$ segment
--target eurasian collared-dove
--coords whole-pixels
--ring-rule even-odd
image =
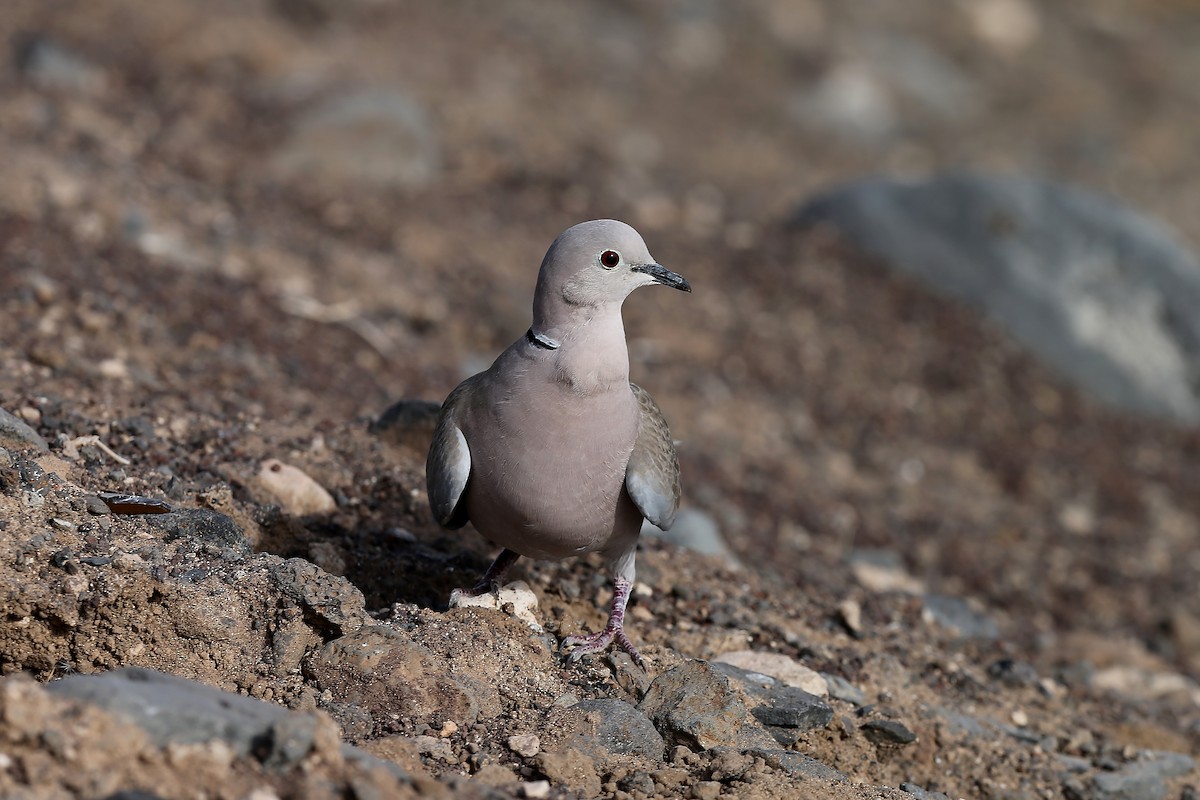
[[[687,280],[653,261],[641,236],[631,227],[615,220],[598,220],[570,227],[553,242],[542,262],[535,292],[532,326],[486,370],[460,383],[443,404],[427,463],[428,496],[435,517],[445,527],[459,528],[469,520],[483,536],[504,548],[477,585],[466,594],[489,592],[521,555],[556,560],[591,552],[603,553],[615,584],[610,616],[603,632],[564,639],[574,661],[615,641],[640,664],[642,658],[623,630],[623,619],[635,574],[635,552],[643,517],[664,530],[672,524],[680,499],[679,464],[667,423],[648,392],[629,382],[629,363],[621,312],[622,301],[637,287],[660,284],[691,292]]]

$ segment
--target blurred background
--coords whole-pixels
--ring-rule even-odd
[[[641,291],[625,305],[634,380],[653,391],[681,442],[687,501],[745,563],[767,564],[787,580],[836,597],[848,583],[959,595],[986,602],[992,618],[1051,662],[1096,654],[1110,641],[1200,677],[1200,313],[1200,199],[1195,178],[1200,125],[1200,5],[1181,1],[917,0],[901,3],[820,0],[515,2],[12,0],[0,18],[7,57],[0,72],[0,235],[4,248],[10,403],[37,392],[81,409],[142,402],[164,413],[291,420],[298,428],[373,417],[399,397],[438,400],[526,329],[537,263],[557,232],[585,218],[618,217],[640,228],[656,258],[692,281],[695,294]],[[312,324],[339,331],[314,348],[306,343]]]

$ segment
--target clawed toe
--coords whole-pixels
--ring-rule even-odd
[[[607,628],[597,634],[569,636],[563,639],[562,647],[570,650],[568,661],[572,663],[577,663],[586,655],[601,652],[608,648],[614,642],[632,657],[634,662],[641,668],[645,669],[645,663],[640,653],[622,629],[612,630]]]

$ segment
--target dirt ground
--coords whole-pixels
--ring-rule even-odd
[[[344,739],[415,774],[412,795],[518,796],[519,782],[550,778],[552,796],[900,797],[901,784],[962,798],[1195,797],[1196,771],[1162,772],[1160,794],[1105,794],[1103,777],[1135,775],[1148,750],[1200,754],[1200,431],[1119,415],[1082,397],[978,317],[865,260],[827,232],[790,232],[788,216],[813,191],[864,174],[961,166],[1032,173],[1113,193],[1200,243],[1200,199],[1190,178],[1200,125],[1200,15],[1190,3],[911,2],[898,6],[803,2],[446,3],[12,1],[0,21],[0,285],[0,405],[49,442],[45,455],[5,439],[0,457],[0,669],[44,682],[131,665],[149,667],[334,719]],[[552,711],[558,697],[639,699],[639,685],[619,659],[564,666],[548,642],[506,616],[445,609],[450,589],[473,581],[491,553],[475,533],[439,531],[425,504],[421,425],[370,426],[399,398],[436,401],[526,329],[536,266],[553,236],[575,221],[615,216],[639,227],[656,257],[692,282],[693,295],[643,290],[625,304],[633,379],[653,392],[680,443],[686,505],[711,515],[744,568],[646,541],[629,626],[655,677],[686,661],[747,648],[781,653],[863,690],[863,703],[833,698],[834,718],[790,746],[847,775],[851,782],[818,786],[763,760],[709,751],[663,763],[595,757],[564,766],[546,756],[571,728]],[[332,753],[303,776],[273,777],[238,759],[192,753],[204,769],[138,738],[114,756],[113,720],[58,704],[16,679],[4,681],[4,785],[15,796],[102,796],[126,787],[196,797],[369,795]],[[603,624],[604,582],[589,562],[522,565],[551,638]],[[381,686],[349,681],[335,643],[381,635],[400,666]],[[271,485],[269,458],[300,469],[328,491],[327,505],[291,509]],[[156,497],[195,515],[102,514],[87,503],[101,491]],[[862,735],[867,721],[895,720],[918,735],[911,745]],[[101,785],[71,784],[72,753],[114,779]],[[544,739],[542,760],[513,751],[507,737],[535,731]],[[860,106],[820,101],[828,87],[850,85]],[[47,744],[44,728],[63,718],[67,748]],[[379,627],[402,631],[422,652],[396,644]],[[386,113],[356,118],[359,100]]]

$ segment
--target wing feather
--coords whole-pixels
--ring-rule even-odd
[[[431,509],[436,520],[445,527],[453,529],[461,528],[469,520],[464,499],[471,472],[471,453],[465,436],[459,425],[459,419],[468,404],[474,384],[473,379],[467,379],[451,393],[442,406],[426,464],[427,489]]]
[[[670,430],[661,411],[648,392],[631,382],[631,388],[638,401],[640,410],[639,431],[626,473],[625,485],[628,493],[645,518],[661,529],[669,529],[673,522],[680,503],[681,485],[679,464]]]

